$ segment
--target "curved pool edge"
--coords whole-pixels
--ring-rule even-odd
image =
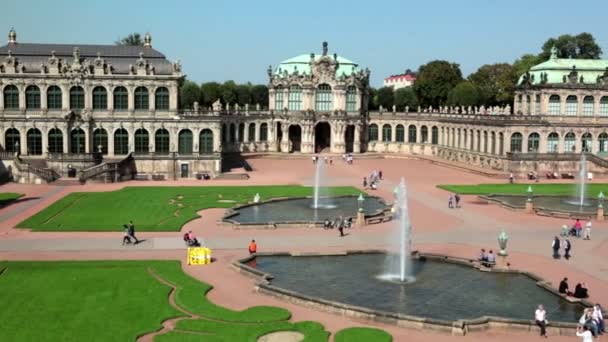
[[[597,210],[583,211],[575,211],[563,210],[537,205],[533,205],[534,214],[541,216],[546,216],[558,218],[575,219],[575,218],[584,219],[595,219],[597,216]],[[486,195],[479,195],[477,198],[484,201],[488,204],[494,204],[509,210],[520,211],[524,211],[527,207],[519,205],[516,205],[497,198],[497,196],[509,197],[527,197],[522,195],[502,194],[490,194]],[[542,197],[548,197],[565,198],[565,196],[559,195],[542,195]]]
[[[492,330],[515,331],[536,331],[538,327],[533,320],[524,320],[494,316],[483,316],[471,319],[463,319],[452,321],[431,318],[383,311],[324,299],[319,297],[307,295],[271,285],[270,281],[274,278],[272,274],[264,272],[244,264],[253,260],[258,256],[290,256],[295,257],[318,256],[343,256],[351,254],[368,254],[387,253],[387,250],[349,250],[341,253],[305,253],[279,252],[259,253],[233,262],[232,266],[236,271],[257,281],[254,290],[259,293],[277,298],[284,301],[316,310],[337,314],[345,317],[360,319],[407,328],[430,330],[455,335],[465,335],[469,332]],[[569,300],[552,287],[550,282],[531,272],[509,269],[490,269],[480,266],[476,260],[431,253],[422,253],[414,252],[417,257],[462,265],[475,268],[481,271],[520,274],[528,277],[535,281],[536,285],[560,297],[564,300]],[[546,330],[553,335],[572,336],[577,327],[577,323],[551,321]],[[591,307],[593,304],[584,299],[575,301],[586,307]]]

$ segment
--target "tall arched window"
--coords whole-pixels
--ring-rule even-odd
[[[248,140],[249,142],[253,142],[255,141],[255,137],[256,127],[255,123],[250,123],[248,127]]]
[[[148,89],[145,87],[140,86],[135,89],[134,96],[134,109],[137,110],[148,110],[149,108],[149,96]]]
[[[260,125],[259,140],[263,142],[267,141],[268,137],[268,127],[267,123],[263,123]]]
[[[164,129],[158,129],[155,134],[155,152],[156,154],[165,155],[169,154],[170,138],[169,133],[166,129],[162,128]]]
[[[25,94],[26,96],[26,108],[29,109],[40,109],[41,107],[41,99],[40,90],[37,86],[33,85],[31,85],[26,88]]]
[[[275,110],[280,111],[282,111],[284,107],[284,91],[282,87],[280,86],[279,86],[275,88]]]
[[[18,130],[14,128],[9,128],[5,133],[5,144],[4,146],[6,151],[11,152],[17,152],[19,149],[20,144],[21,146],[20,138],[20,134]]]
[[[496,133],[492,131],[490,136],[491,138],[491,154],[496,154]]]
[[[213,153],[213,139],[214,139],[212,130],[210,129],[204,129],[200,132],[199,139],[199,143],[200,153],[204,153],[206,154]]]
[[[576,152],[576,140],[574,132],[570,132],[565,135],[564,140],[564,152]]]
[[[19,92],[18,88],[14,85],[8,85],[4,87],[3,95],[4,99],[4,108],[7,109],[19,109]]]
[[[528,115],[531,114],[531,104],[532,104],[530,95],[526,95],[526,113],[524,113]]]
[[[158,110],[169,110],[169,90],[165,87],[160,87],[156,89],[155,94],[155,109]]]
[[[320,84],[317,88],[316,92],[315,101],[315,111],[326,112],[332,110],[332,90],[330,85],[326,84]]]
[[[558,152],[559,140],[559,136],[557,132],[553,132],[548,135],[547,150],[548,153],[556,153]]]
[[[511,152],[522,152],[522,134],[518,132],[511,134],[511,141],[510,148]]]
[[[476,132],[476,142],[477,142],[476,146],[476,150],[477,152],[481,152],[481,132],[482,131],[478,130]],[[521,148],[520,151],[521,153]],[[521,142],[521,139],[520,140]]]
[[[48,151],[51,153],[63,153],[63,134],[61,130],[57,128],[54,128],[49,131],[48,136]]]
[[[235,142],[236,140],[236,127],[234,123],[231,123],[229,127],[229,142]]]
[[[227,143],[229,140],[227,124],[223,123],[221,129],[221,139],[222,143]]]
[[[603,132],[598,136],[599,144],[599,152],[603,152],[604,153],[608,152],[608,133]]]
[[[541,96],[539,95],[535,95],[535,114],[538,115],[540,114],[541,108]]]
[[[53,110],[62,109],[62,90],[57,86],[50,86],[47,90],[47,107],[49,110]]]
[[[408,128],[408,142],[411,143],[416,143],[417,141],[417,127],[414,125],[409,125]],[[454,131],[452,131],[452,134],[454,134]]]
[[[239,142],[243,142],[244,140],[245,124],[244,123],[240,123],[238,126],[238,140]]]
[[[396,141],[399,142],[405,142],[405,130],[403,125],[399,124],[396,127],[395,132],[396,130]]]
[[[96,86],[93,90],[92,94],[93,100],[93,110],[106,110],[107,108],[108,101],[107,96],[107,92],[105,88],[105,87],[100,86]]]
[[[540,141],[540,137],[539,133],[534,132],[534,133],[529,134],[528,139],[528,151],[531,152],[538,152],[539,150]]]
[[[148,154],[149,152],[149,134],[147,130],[143,128],[142,128],[135,130],[134,139],[134,153],[137,154]]]
[[[357,90],[355,86],[351,85],[347,87],[346,94],[346,111],[349,112],[354,112],[357,110],[356,106],[357,94]]]
[[[30,128],[27,132],[27,150],[29,155],[41,155],[42,153],[42,135],[39,129],[35,128]]]
[[[101,150],[102,155],[107,155],[108,153],[108,135],[107,131],[103,128],[96,128],[93,132],[93,148],[95,152],[99,152]]]
[[[549,97],[549,114],[552,115],[560,115],[561,113],[561,100],[559,95],[554,94]]]
[[[289,88],[288,99],[288,109],[291,111],[297,111],[301,110],[301,93],[302,93],[301,89],[298,85],[294,85]]]
[[[74,128],[70,133],[70,153],[85,153],[85,132],[80,128]]]
[[[424,143],[428,143],[428,127],[424,125],[421,128],[421,142]],[[464,135],[466,141],[466,131],[465,129]]]
[[[604,96],[600,99],[599,110],[599,116],[608,116],[608,96]]]
[[[499,155],[503,155],[504,153],[504,135],[501,131],[498,136],[498,143]]]
[[[114,132],[114,154],[117,155],[124,155],[129,153],[128,133],[126,129],[119,129]]]
[[[185,155],[192,154],[193,150],[193,136],[192,132],[188,129],[184,129],[179,132],[178,139],[178,153],[181,154]]]
[[[120,86],[115,88],[113,94],[114,110],[120,111],[127,110],[128,108],[128,92],[126,88],[122,86]]]
[[[592,96],[585,96],[583,100],[583,115],[586,116],[592,116],[594,113],[594,97]]]
[[[392,139],[392,129],[391,125],[387,124],[384,124],[382,127],[382,141],[386,142],[390,142]]]
[[[483,131],[483,151],[484,153],[488,153],[488,133],[487,131]]]
[[[371,124],[368,129],[368,141],[378,141],[378,126],[375,124]]]
[[[84,90],[82,87],[78,86],[73,86],[70,90],[70,109],[75,110],[79,110],[84,109],[85,105],[85,95]]]
[[[438,127],[434,126],[433,126],[431,130],[431,143],[435,145],[438,144],[439,134]]]
[[[582,148],[582,152],[593,152],[592,149],[592,137],[591,133],[587,132],[588,133],[584,133],[581,138]]]
[[[566,98],[566,115],[571,116],[575,116],[577,115],[578,105],[578,100],[576,96],[572,95],[571,95]]]

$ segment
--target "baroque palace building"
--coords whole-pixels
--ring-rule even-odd
[[[420,108],[397,112],[395,108],[368,112],[370,71],[343,57],[329,54],[326,42],[320,54],[305,54],[283,61],[276,68],[268,67],[269,108],[216,103],[210,108],[202,108],[196,102],[190,110],[179,109],[179,87],[185,76],[179,62],[171,63],[163,54],[152,48],[152,37],[146,33],[143,46],[34,44],[18,42],[16,32],[11,29],[7,46],[0,47],[0,172],[20,182],[42,182],[75,175],[80,180],[116,181],[124,178],[171,179],[221,175],[223,160],[239,153],[362,153],[403,154],[440,159],[503,172],[576,172],[581,152],[587,152],[591,170],[602,173],[608,166],[603,157],[608,151],[608,60],[557,59],[555,50],[549,60],[534,67],[519,79],[512,108],[458,107]]]

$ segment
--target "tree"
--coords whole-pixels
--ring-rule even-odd
[[[235,82],[231,80],[225,82],[224,83],[221,87],[221,98],[223,103],[226,104],[234,104],[236,101],[236,88],[237,86]]]
[[[482,96],[480,91],[472,82],[466,81],[462,81],[453,88],[450,92],[448,101],[450,105],[457,106],[475,106],[481,104]]]
[[[132,33],[127,36],[122,38],[115,42],[116,45],[135,46],[143,46],[143,42],[141,34],[134,32],[136,33]]]
[[[481,67],[474,73],[469,76],[468,80],[477,87],[481,96],[481,102],[487,105],[505,105],[513,102],[514,93],[514,89],[518,76],[515,71],[514,67],[506,63],[497,63],[499,64],[485,65]]]
[[[551,49],[555,46],[557,49],[557,58],[564,58],[595,59],[599,59],[602,53],[602,50],[596,42],[594,37],[589,33],[584,32],[575,36],[567,34],[561,35],[556,38],[550,38],[542,45],[542,51],[539,56],[542,61],[549,59],[551,55]]]
[[[543,62],[539,55],[529,54],[524,54],[518,59],[513,63],[513,68],[515,73],[518,77],[524,74],[530,70],[530,68],[534,66]]]
[[[201,104],[206,107],[211,107],[213,103],[221,98],[221,84],[214,82],[206,82],[201,85]]]
[[[437,106],[445,104],[449,93],[452,88],[462,80],[462,74],[458,64],[440,60],[436,60],[420,66],[417,79],[413,86],[418,99],[423,106]]]
[[[394,91],[392,87],[383,87],[379,89],[378,90],[376,94],[376,105],[381,106],[386,109],[391,109],[394,103]]]
[[[252,104],[258,104],[262,107],[267,107],[268,105],[268,89],[266,85],[258,84],[260,85],[255,85],[251,87],[251,92]]]
[[[199,86],[195,83],[191,81],[186,80],[180,87],[180,105],[182,109],[191,109],[194,102],[199,101],[201,92]]]
[[[251,102],[251,91],[250,93],[251,84],[249,83],[247,84],[241,84],[236,86],[235,90],[236,100],[239,105],[239,106],[243,106],[246,104],[250,104]]]
[[[368,100],[368,110],[377,110],[379,107],[376,101],[376,96],[378,91],[376,88],[370,87],[369,86],[368,93],[369,91]]]
[[[398,109],[399,110],[405,110],[405,107],[409,107],[410,110],[415,109],[418,105],[418,100],[414,91],[411,87],[398,88],[400,89],[395,90],[394,95],[394,102]]]

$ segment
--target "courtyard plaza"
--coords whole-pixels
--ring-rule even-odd
[[[248,255],[247,246],[252,237],[257,240],[259,252],[282,252],[311,253],[386,248],[386,240],[393,223],[389,222],[348,230],[346,237],[340,238],[335,230],[301,228],[237,230],[217,223],[226,209],[209,209],[198,212],[202,217],[186,223],[179,232],[137,232],[138,238],[146,241],[134,246],[121,246],[122,229],[116,226],[116,232],[31,232],[14,226],[71,192],[113,191],[128,186],[237,186],[281,184],[312,185],[313,166],[308,158],[257,158],[248,160],[253,169],[248,180],[176,181],[154,182],[137,181],[109,184],[88,184],[81,186],[65,186],[5,184],[1,192],[21,193],[25,196],[0,210],[0,260],[181,260],[184,272],[215,287],[206,295],[213,303],[237,310],[259,305],[269,305],[288,309],[292,314],[292,321],[312,320],[323,324],[327,330],[333,332],[352,326],[378,327],[392,334],[395,341],[465,340],[470,341],[511,341],[515,339],[530,341],[538,339],[538,332],[503,332],[494,330],[470,333],[462,337],[428,331],[408,329],[339,316],[286,302],[254,292],[254,281],[238,273],[231,267],[231,263]],[[563,224],[572,224],[570,220],[537,216],[481,203],[476,196],[463,196],[460,209],[449,209],[447,205],[448,192],[435,186],[439,184],[470,184],[507,182],[507,178],[492,178],[412,158],[355,159],[353,166],[343,163],[338,156],[334,156],[334,164],[325,168],[330,185],[361,187],[362,179],[374,169],[383,170],[383,178],[377,191],[366,191],[392,201],[392,192],[402,176],[407,181],[410,212],[413,228],[414,250],[467,258],[477,258],[480,248],[498,250],[497,236],[503,228],[509,236],[507,260],[512,268],[532,272],[551,282],[555,288],[563,277],[569,277],[572,286],[579,282],[587,283],[592,301],[608,306],[608,269],[605,265],[608,257],[606,223],[594,222],[591,241],[572,238],[572,258],[555,260],[551,256],[550,242]],[[191,230],[212,250],[216,262],[206,266],[187,266],[182,234]],[[556,341],[573,340],[567,336],[551,336]],[[530,320],[534,309],[539,303],[530,303]],[[606,180],[596,178],[593,182],[600,183]]]

